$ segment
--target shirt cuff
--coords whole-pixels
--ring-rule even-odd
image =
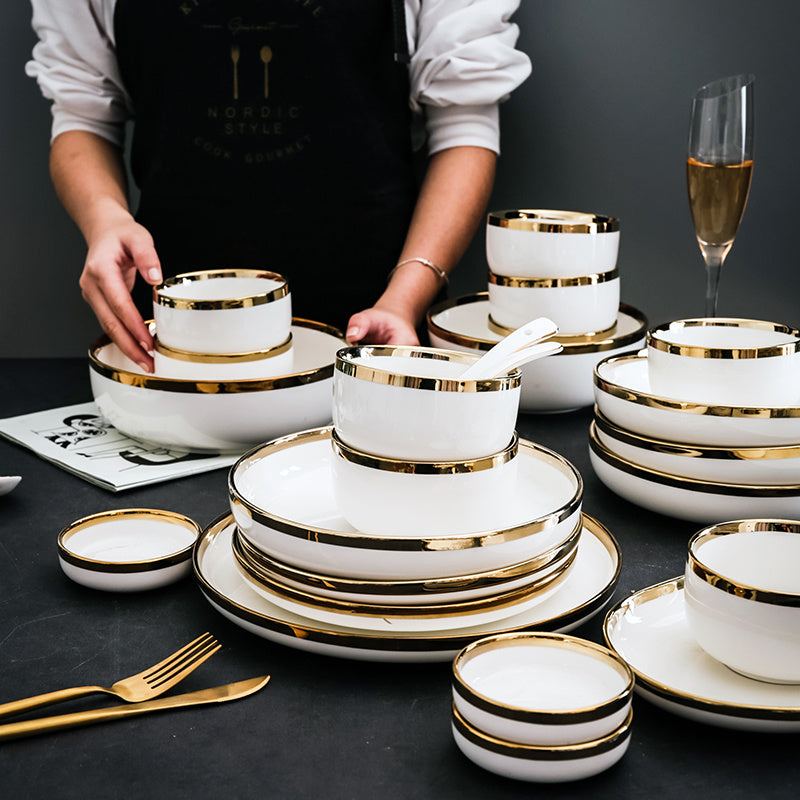
[[[498,103],[486,105],[469,105],[425,106],[425,124],[428,141],[427,149],[430,154],[456,146],[472,146],[483,147],[492,151],[499,155],[499,118]]]

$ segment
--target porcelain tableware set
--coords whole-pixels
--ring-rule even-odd
[[[592,371],[596,363],[606,356],[642,346],[648,320],[639,311],[620,302],[620,280],[617,267],[620,223],[615,218],[578,212],[528,209],[490,212],[487,217],[486,252],[489,265],[488,291],[446,301],[431,308],[427,316],[428,332],[433,345],[468,352],[485,352],[537,314],[553,320],[560,330],[553,340],[561,344],[561,351],[550,357],[522,366],[521,412],[551,413],[568,411],[593,404]]]
[[[283,433],[321,425],[330,421],[330,395],[335,354],[346,343],[340,331],[321,323],[291,317],[291,298],[285,278],[275,273],[256,270],[217,270],[182,274],[154,289],[155,373],[147,373],[131,361],[105,336],[90,347],[90,378],[94,399],[104,417],[125,435],[163,445],[204,451],[239,452]]]
[[[632,502],[661,513],[706,524],[733,517],[798,517],[800,508],[800,332],[781,324],[745,319],[707,318],[677,321],[649,331],[646,351],[603,359],[594,369],[595,416],[590,433],[590,452],[593,469],[608,487]]]

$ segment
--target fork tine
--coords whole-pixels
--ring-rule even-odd
[[[157,679],[163,671],[171,669],[176,662],[182,663],[185,657],[210,644],[217,643],[214,638],[208,631],[196,639],[186,645],[166,658],[141,673],[140,677],[148,681],[152,679]]]
[[[212,655],[221,649],[221,645],[212,639],[207,645],[178,663],[175,663],[170,670],[164,671],[158,676],[149,677],[144,680],[153,688],[163,687],[168,688],[176,683],[199,666]]]

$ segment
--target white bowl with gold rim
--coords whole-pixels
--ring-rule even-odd
[[[518,370],[494,379],[462,382],[458,377],[480,356],[437,348],[392,346],[357,346],[343,349],[337,355],[334,374],[332,416],[335,430],[343,442],[368,453],[391,458],[423,461],[471,459],[489,456],[506,447],[513,436],[519,407],[521,374]]]
[[[579,472],[563,457],[539,445],[521,440],[518,447],[516,492],[505,506],[496,506],[493,527],[464,534],[444,535],[431,526],[424,525],[410,535],[382,535],[358,531],[344,519],[335,497],[332,475],[331,427],[326,427],[285,436],[260,446],[241,458],[229,471],[228,488],[230,506],[240,532],[255,547],[274,558],[302,568],[333,575],[370,580],[428,580],[505,568],[536,558],[564,544],[581,524],[583,485]]]
[[[322,425],[330,421],[333,366],[336,353],[345,343],[341,332],[332,327],[311,321],[296,319],[293,328],[293,364],[291,372],[281,375],[239,380],[188,379],[168,378],[145,372],[128,358],[106,337],[101,337],[91,347],[89,353],[90,382],[94,399],[102,415],[123,434],[162,445],[206,451],[241,452],[259,443],[291,431]]]
[[[581,532],[577,528],[565,542],[540,556],[510,567],[470,574],[423,580],[370,580],[331,575],[301,568],[276,559],[258,549],[236,530],[233,535],[232,550],[240,568],[256,578],[262,577],[291,589],[326,599],[383,605],[422,605],[479,599],[522,588],[533,589],[547,580],[554,579],[575,560]]]
[[[75,521],[63,529],[58,536],[59,563],[66,576],[78,583],[98,590],[128,592],[155,589],[177,581],[190,573],[192,551],[201,531],[198,524],[184,515],[157,509],[129,508],[94,514]]]
[[[616,322],[620,299],[620,281],[618,272],[616,268],[606,272],[567,278],[534,278],[500,275],[490,271],[488,286],[489,310],[492,320],[499,326],[513,330],[526,324],[532,319],[543,317],[551,319],[559,328],[559,336],[575,335],[609,330]]]
[[[800,683],[800,574],[797,567],[800,562],[800,521],[775,519],[743,519],[713,525],[696,533],[689,542],[684,584],[687,622],[698,643],[709,655],[747,677],[778,683]]]
[[[674,321],[648,331],[647,343],[650,384],[655,392],[698,403],[755,406],[800,405],[800,330],[782,324],[758,320],[730,318],[699,318]]]
[[[249,352],[277,347],[286,341],[292,324],[291,297],[286,279],[278,273],[252,269],[219,269],[183,273],[168,279],[153,289],[154,318],[160,339],[165,346],[200,354],[224,354]]]
[[[498,519],[496,508],[506,506],[516,494],[518,435],[514,433],[503,449],[488,456],[458,461],[412,461],[375,456],[344,443],[338,436],[334,427],[331,437],[334,454],[331,464],[334,494],[342,516],[357,530],[378,535],[416,535],[422,526],[442,534],[463,534],[490,529]]]
[[[634,680],[628,665],[605,647],[569,635],[541,632],[502,633],[478,640],[463,649],[453,661],[452,693],[454,705],[464,720],[486,734],[520,744],[557,746],[584,742],[606,736],[623,724],[630,710]]]
[[[647,320],[640,311],[623,303],[619,308],[616,324],[608,332],[596,332],[578,336],[556,336],[551,339],[562,344],[562,350],[556,354],[523,365],[520,369],[522,376],[520,411],[531,413],[557,413],[592,405],[594,401],[592,381],[594,366],[609,355],[618,355],[644,344]],[[489,312],[488,293],[482,292],[445,301],[432,307],[427,313],[427,327],[432,344],[464,352],[483,354],[509,333],[508,329],[503,329],[492,322]]]
[[[155,374],[162,377],[195,380],[241,380],[261,378],[291,373],[293,365],[292,334],[281,344],[267,349],[240,353],[218,353],[201,354],[170,347],[161,342],[156,331],[153,354]]]
[[[800,444],[750,447],[730,447],[699,445],[688,442],[666,440],[633,432],[610,422],[597,409],[593,423],[593,429],[598,441],[616,455],[640,466],[676,476],[724,483],[794,485],[800,482]]]
[[[624,722],[609,734],[586,742],[564,745],[531,745],[517,743],[488,734],[466,721],[454,705],[452,711],[452,731],[456,745],[463,754],[477,765],[493,773],[512,779],[541,783],[556,783],[580,780],[596,775],[610,768],[622,758],[630,743],[633,710],[629,710]]]
[[[616,425],[646,436],[713,446],[736,447],[792,445],[800,442],[800,403],[793,406],[740,406],[733,404],[708,404],[697,401],[682,401],[669,394],[658,394],[652,387],[649,375],[649,360],[646,350],[635,353],[610,355],[598,362],[594,370],[594,395],[596,404],[603,416]]]
[[[612,217],[581,212],[539,209],[515,209],[490,212],[487,216],[486,239],[486,254],[490,270],[499,275],[516,276],[532,278],[563,278],[604,273],[616,268],[620,236],[618,219]]]

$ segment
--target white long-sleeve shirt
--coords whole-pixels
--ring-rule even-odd
[[[498,104],[526,79],[531,69],[529,57],[515,48],[519,30],[510,19],[520,0],[405,0],[407,34],[410,56],[410,108],[424,119],[429,154],[455,146],[469,145],[485,147],[499,153]],[[132,105],[122,81],[116,59],[113,22],[116,0],[32,0],[33,11],[32,24],[39,38],[25,72],[36,79],[43,95],[52,101],[52,138],[67,130],[85,130],[99,135],[119,145],[123,143],[125,123],[133,117]]]

